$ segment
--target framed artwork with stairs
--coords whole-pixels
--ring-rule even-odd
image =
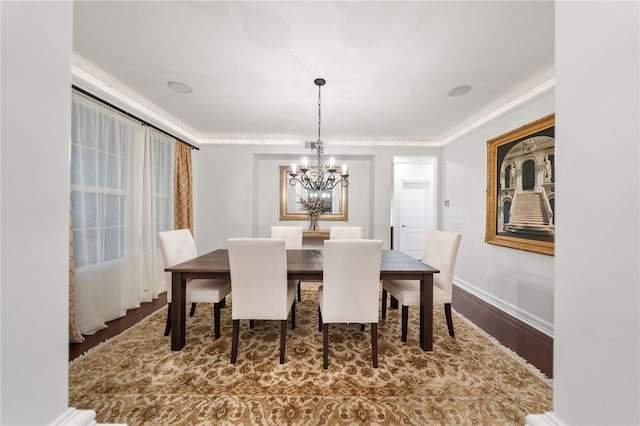
[[[555,115],[551,114],[487,141],[487,206],[485,243],[493,244],[553,256],[555,229],[554,220],[555,204]]]

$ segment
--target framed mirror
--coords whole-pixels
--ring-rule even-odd
[[[299,201],[307,198],[307,191],[298,183],[294,186],[289,184],[291,170],[291,166],[279,166],[280,172],[280,220],[308,220],[309,216]],[[322,214],[320,215],[319,220],[348,221],[348,187],[342,187],[342,185],[337,185],[330,193],[325,195],[330,201]],[[312,167],[311,172],[316,172]]]

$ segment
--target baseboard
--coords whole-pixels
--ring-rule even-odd
[[[454,284],[453,291],[453,308],[475,324],[537,368],[549,378],[553,378],[553,338],[519,319],[509,314],[466,290]]]
[[[100,426],[104,425],[117,426],[127,426],[126,424],[116,423],[96,423],[96,414],[94,410],[83,410],[69,407],[55,420],[49,425],[54,426]]]
[[[561,426],[565,424],[556,416],[551,412],[547,412],[543,414],[527,415],[525,419],[525,426]]]
[[[553,324],[538,317],[486,291],[457,278],[454,278],[454,286],[466,291],[478,298],[499,309],[530,326],[553,338],[554,335]]]
[[[95,418],[97,414],[92,410],[81,410],[74,408],[70,407],[65,410],[63,414],[51,423],[51,426],[93,426],[97,425]]]

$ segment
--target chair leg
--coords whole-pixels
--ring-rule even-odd
[[[291,310],[291,323],[292,329],[295,329],[296,323],[296,303],[294,299],[294,301]]]
[[[328,344],[329,328],[329,324],[324,322],[323,327],[323,367],[324,369],[328,369]]]
[[[233,320],[232,344],[231,360],[231,364],[236,364],[239,335],[239,325],[240,321],[238,320]]]
[[[378,355],[377,332],[377,323],[371,323],[371,334],[372,354],[372,358],[373,368],[378,368]]]
[[[167,317],[165,329],[164,334],[164,336],[169,336],[171,328],[171,303],[168,303],[167,306]]]
[[[452,319],[451,304],[449,303],[445,303],[444,305],[445,315],[447,323],[449,333],[451,337],[455,337]]]
[[[250,329],[253,329],[255,326],[255,320],[250,320],[249,325],[250,325]]]
[[[226,307],[226,297],[222,299],[219,303],[220,303],[220,307],[222,308]]]
[[[382,298],[381,315],[382,319],[386,319],[387,301],[387,292],[383,287],[382,294]]]
[[[318,307],[318,317],[319,331],[322,332],[323,328],[323,324],[321,311],[319,305]]]
[[[280,342],[280,359],[279,363],[284,365],[285,361],[285,353],[286,335],[287,321],[286,319],[281,321]]]
[[[301,302],[301,281],[298,281],[297,286],[297,292],[298,302]]]
[[[408,309],[409,307],[403,304],[402,309],[402,323],[401,327],[402,331],[401,332],[402,334],[401,339],[402,337],[402,342],[406,342],[407,340],[407,335],[408,315]]]
[[[196,303],[192,303],[191,306],[190,313],[190,317],[193,317],[195,313],[196,305]]]
[[[360,326],[360,330],[363,331],[365,331],[365,325],[363,322]]]
[[[398,309],[399,304],[397,299],[395,297],[391,296],[390,299],[390,308],[393,309]]]
[[[220,338],[220,334],[221,308],[222,302],[217,302],[219,303],[214,303],[214,334],[216,339]]]

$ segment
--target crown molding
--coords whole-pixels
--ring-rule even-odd
[[[150,102],[78,55],[74,53],[72,67],[72,82],[87,91],[141,117],[153,124],[183,139],[184,141],[198,145],[294,145],[303,144],[304,140],[293,137],[286,137],[233,135],[225,136],[210,136],[198,134],[188,126],[176,119],[156,105]],[[424,147],[441,148],[453,142],[476,129],[522,106],[551,92],[555,87],[555,76],[522,94],[508,101],[487,114],[440,140],[402,139],[359,139],[335,138],[325,145],[342,146],[387,146]]]

